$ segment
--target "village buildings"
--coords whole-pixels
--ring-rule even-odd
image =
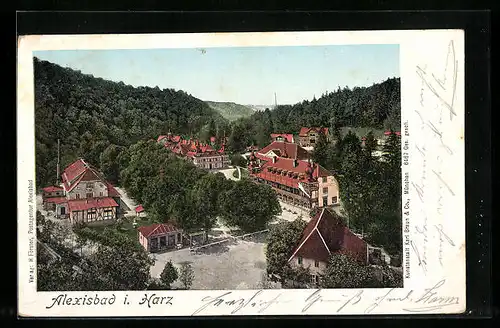
[[[314,147],[319,137],[320,133],[323,133],[327,138],[329,137],[328,132],[328,128],[320,127],[302,127],[299,132],[299,142],[300,146],[305,147]]]
[[[337,180],[332,173],[327,170],[317,163],[312,163],[306,150],[296,144],[284,142],[274,142],[256,153],[252,152],[249,158],[249,169],[250,177],[253,181],[270,185],[277,194],[279,200],[297,206],[303,207],[309,209],[317,207],[338,206],[340,201],[339,185]]]
[[[195,140],[188,139],[190,140],[183,139],[179,136],[173,135],[171,133],[157,137],[157,142],[161,144],[166,148],[181,157],[191,160],[197,167],[209,170],[223,169],[228,167],[230,162],[229,156],[225,153],[225,143],[223,139],[221,147],[217,150],[213,147],[216,141],[215,137],[210,138],[212,145]]]
[[[321,209],[309,222],[304,230],[300,240],[294,249],[288,261],[292,268],[300,267],[309,269],[311,275],[310,279],[312,284],[318,284],[321,276],[324,272],[327,266],[330,256],[337,254],[345,254],[364,264],[368,264],[368,244],[362,239],[351,231],[342,221],[338,216],[326,209]]]
[[[82,159],[79,159],[66,167],[61,176],[62,180],[62,186],[53,186],[47,187],[42,190],[43,207],[48,210],[53,210],[58,218],[64,219],[68,217],[72,224],[81,223],[90,223],[100,221],[110,221],[116,219],[119,211],[120,195],[112,185],[104,179],[97,170]]]

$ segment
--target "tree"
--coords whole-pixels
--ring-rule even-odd
[[[247,179],[243,179],[234,183],[231,189],[224,192],[220,195],[220,199],[221,215],[228,225],[233,226],[237,226],[244,231],[251,232],[261,230],[265,228],[267,223],[277,215],[281,213],[281,209],[275,193],[269,186],[265,185],[257,184]]]
[[[178,279],[179,276],[177,268],[172,264],[171,260],[167,262],[160,276],[160,281],[166,289],[170,289],[173,282]]]
[[[246,167],[247,165],[247,160],[242,156],[238,154],[235,154],[230,157],[231,163],[231,165],[235,166]]]
[[[364,144],[364,149],[363,149],[366,156],[370,159],[372,158],[373,151],[375,151],[377,146],[377,141],[374,136],[372,131],[368,131],[370,132],[366,135],[366,138]]]
[[[288,263],[289,258],[292,254],[291,253],[299,241],[307,224],[304,220],[298,219],[292,222],[284,222],[271,226],[268,235],[268,242],[265,250],[267,265],[267,273],[272,281],[279,281],[283,286],[287,280],[292,279],[292,271]]]
[[[367,265],[362,264],[353,259],[350,255],[344,254],[333,254],[330,258],[325,271],[320,280],[320,284],[322,288],[359,288],[378,287],[374,276]]]
[[[107,180],[113,183],[118,183],[119,179],[120,169],[118,159],[118,155],[119,157],[121,149],[118,145],[111,144],[101,153],[100,158],[100,168],[102,172]]]
[[[189,263],[185,262],[181,264],[179,279],[183,285],[185,289],[190,289],[192,285],[194,278],[194,271]]]
[[[189,193],[188,201],[191,208],[194,227],[203,228],[207,238],[209,230],[216,224],[217,217],[220,213],[219,198],[222,193],[227,189],[231,187],[231,182],[227,180],[221,172],[216,174],[208,174],[204,176],[195,183],[192,190]]]

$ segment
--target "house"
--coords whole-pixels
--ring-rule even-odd
[[[171,224],[162,223],[160,224],[154,224],[146,226],[142,226],[138,228],[138,234],[139,242],[144,248],[148,252],[156,252],[171,248],[175,248],[179,244],[183,244],[183,236],[182,238],[183,231]]]
[[[255,182],[270,185],[277,194],[279,200],[297,206],[303,207],[309,209],[318,207],[338,206],[340,203],[339,183],[333,174],[318,164],[295,158],[291,158],[275,156],[271,159],[263,157],[260,161],[253,151],[249,158],[249,163],[248,167],[251,179]]]
[[[139,205],[135,207],[136,216],[139,217],[141,217],[143,215],[144,211],[144,209],[142,205]]]
[[[293,134],[286,134],[275,133],[271,134],[271,140],[274,141],[281,141],[281,142],[285,141],[290,143],[294,143],[294,139]]]
[[[168,135],[159,136],[157,142],[180,157],[191,160],[197,167],[209,170],[228,168],[230,161],[229,157],[225,151],[225,143],[223,142],[220,148],[217,150],[213,147],[216,141],[215,137],[211,137],[211,145],[195,140],[189,139],[187,140],[169,133]]]
[[[69,218],[70,222],[74,224],[79,223],[88,223],[98,221],[104,221],[116,219],[119,213],[120,195],[114,187],[102,177],[98,170],[88,164],[85,160],[80,158],[66,167],[61,175],[62,183],[61,187],[53,186],[47,187],[43,189],[45,207],[50,210],[54,210],[57,218]]]
[[[303,126],[300,130],[299,135],[299,142],[300,146],[305,147],[314,147],[314,146],[318,139],[320,133],[324,133],[327,138],[329,137],[328,132],[328,128],[318,127],[312,127],[308,128]]]
[[[309,222],[304,230],[300,240],[293,250],[288,262],[292,267],[298,267],[309,268],[311,275],[311,281],[314,285],[319,283],[320,278],[327,266],[330,256],[337,254],[346,254],[358,261],[368,265],[368,246],[366,242],[351,231],[342,221],[340,217],[326,209],[322,209]]]

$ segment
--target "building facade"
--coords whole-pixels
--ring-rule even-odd
[[[323,133],[328,139],[329,137],[328,128],[318,127],[312,127],[308,128],[303,126],[300,130],[299,135],[299,142],[300,146],[305,147],[314,147],[319,137],[320,133]]]
[[[44,188],[44,194],[52,195],[58,193],[57,197],[45,197],[43,202],[51,205],[46,206],[47,210],[51,210],[55,211],[56,217],[63,219],[68,218],[72,224],[83,223],[90,223],[100,221],[110,221],[116,219],[119,213],[120,195],[112,185],[106,181],[98,171],[83,159],[79,159],[66,167],[62,174],[62,183],[61,187],[52,187]]]
[[[183,244],[183,231],[171,224],[154,224],[147,226],[142,226],[138,228],[138,236],[139,242],[144,248],[148,252],[158,252],[164,250],[171,249]]]
[[[320,282],[321,276],[327,267],[328,262],[330,257],[336,254],[345,254],[350,256],[355,260],[368,265],[368,245],[365,241],[348,229],[339,217],[335,214],[326,209],[322,209],[316,216],[311,219],[305,229],[300,240],[294,249],[288,261],[291,266],[296,268],[300,267],[309,269],[311,275],[310,279],[311,285],[316,285]]]
[[[293,158],[274,156],[270,158],[265,156],[258,156],[252,153],[249,158],[249,168],[250,177],[254,182],[270,185],[276,193],[279,200],[292,205],[310,209],[317,207],[328,207],[340,205],[339,184],[333,174],[318,164],[314,164],[310,161],[301,160]]]

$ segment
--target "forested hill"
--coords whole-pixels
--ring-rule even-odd
[[[305,101],[292,105],[277,105],[275,109],[255,112],[251,117],[235,121],[230,139],[238,142],[230,149],[242,149],[245,144],[255,143],[262,147],[269,142],[269,134],[273,132],[278,133],[298,133],[301,127],[319,126],[332,127],[366,128],[365,130],[372,130],[392,129],[399,132],[401,126],[400,119],[401,106],[400,101],[400,78],[391,78],[380,83],[367,87],[344,88],[324,95],[311,101]]]
[[[182,91],[145,87],[135,87],[98,78],[45,61],[34,59],[35,86],[35,116],[37,187],[42,187],[48,183],[54,183],[56,176],[57,138],[61,143],[61,169],[79,156],[83,156],[94,165],[101,166],[101,154],[113,155],[119,147],[128,146],[142,139],[156,137],[169,131],[180,134],[198,136],[206,138],[212,133],[223,135],[228,129],[228,122],[206,103]]]
[[[233,121],[237,119],[251,116],[255,111],[249,107],[242,105],[230,102],[221,102],[205,101],[210,107],[217,111],[225,118],[230,121]]]

